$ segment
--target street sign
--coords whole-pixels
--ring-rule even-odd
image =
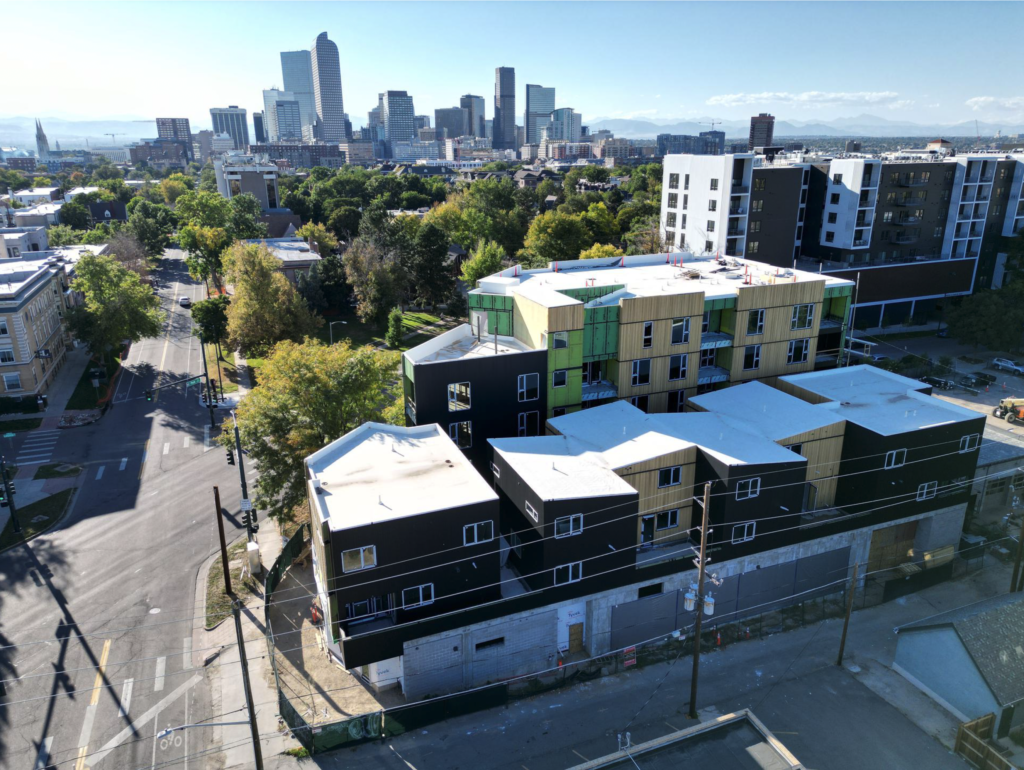
[[[247,512],[252,510],[252,504],[251,500],[243,498],[240,502],[240,511]]]
[[[636,664],[636,647],[632,646],[624,649],[624,667],[629,667]]]
[[[16,434],[12,432],[8,432],[3,435],[3,438],[8,438],[6,439],[14,438]]]
[[[191,379],[186,382],[186,386],[196,385],[201,383],[202,378],[201,377],[196,377]]]

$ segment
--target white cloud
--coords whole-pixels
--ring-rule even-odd
[[[743,93],[719,95],[709,98],[706,103],[712,105],[729,107],[762,103],[774,103],[798,106],[840,105],[887,105],[898,101],[899,94],[895,92],[833,92],[807,91],[798,93],[778,92]]]
[[[979,96],[967,100],[966,105],[976,112],[985,109],[1008,110],[1013,111],[1024,110],[1024,96],[1014,97],[1003,97]]]

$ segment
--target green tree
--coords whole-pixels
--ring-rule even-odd
[[[453,288],[452,293],[448,299],[446,309],[446,314],[454,318],[466,318],[468,309],[466,299],[457,283]]]
[[[1024,280],[1016,279],[1001,289],[981,291],[962,299],[959,304],[947,313],[946,318],[951,334],[962,344],[970,345],[977,349],[982,347],[996,351],[1015,351],[1021,348],[1024,331]]]
[[[556,211],[549,211],[536,217],[530,226],[524,245],[524,263],[530,267],[542,267],[551,262],[578,260],[580,252],[592,245],[594,242],[580,216],[563,214]]]
[[[447,262],[448,258],[449,242],[444,232],[433,224],[428,223],[421,226],[416,235],[412,251],[412,259],[408,270],[414,296],[422,304],[427,304],[432,307],[443,302],[450,296],[455,278]]]
[[[194,303],[191,310],[192,318],[198,328],[199,336],[204,343],[219,345],[227,341],[228,337],[228,317],[227,312],[231,302],[227,295],[217,295],[208,299]]]
[[[317,266],[322,291],[328,307],[338,309],[344,307],[350,294],[350,290],[346,279],[344,265],[339,255],[332,253],[321,259]]]
[[[618,239],[619,235],[618,227],[615,219],[605,204],[604,202],[591,204],[583,215],[582,220],[590,236],[594,242],[603,243],[609,243]]]
[[[463,262],[461,277],[468,287],[475,288],[478,281],[503,269],[507,256],[502,248],[494,241],[480,241],[475,251],[471,252],[470,258]]]
[[[309,222],[295,232],[297,236],[307,241],[312,240],[317,247],[318,253],[323,257],[333,253],[337,250],[339,245],[338,240],[324,225]]]
[[[179,196],[174,209],[179,221],[178,243],[187,253],[186,263],[191,277],[208,282],[211,277],[217,280],[221,270],[221,255],[233,239],[229,227],[232,214],[232,205],[219,194],[202,191],[189,191]]]
[[[321,278],[319,263],[313,263],[308,270],[298,274],[296,289],[305,301],[311,313],[321,313],[327,309],[328,305]]]
[[[85,230],[89,225],[89,212],[85,205],[76,197],[62,205],[59,216],[61,223],[73,229],[80,230]]]
[[[401,346],[402,338],[404,333],[403,328],[403,314],[399,308],[393,308],[389,314],[385,339],[386,344],[391,348],[396,349]]]
[[[609,244],[596,244],[580,253],[579,259],[591,259],[610,258],[623,256],[624,252],[616,246]]]
[[[655,214],[650,216],[633,220],[629,232],[625,234],[624,239],[627,244],[627,254],[651,254],[664,251],[665,246],[660,234],[659,216]]]
[[[149,256],[154,257],[161,255],[170,244],[170,237],[174,230],[175,224],[175,216],[173,211],[165,206],[153,203],[139,196],[128,205],[129,214],[127,228],[145,247]]]
[[[228,230],[232,240],[245,240],[266,238],[268,233],[266,224],[260,221],[262,210],[258,201],[252,194],[247,193],[231,197],[229,206],[230,210],[228,225]]]
[[[361,213],[357,208],[347,206],[343,206],[334,210],[328,220],[327,225],[330,230],[339,240],[348,241],[358,234],[360,225]]]
[[[47,228],[47,236],[48,244],[52,247],[57,247],[77,244],[81,243],[83,232],[79,230],[75,230],[65,223]]]
[[[371,347],[353,348],[347,340],[332,346],[310,339],[300,344],[285,341],[276,346],[260,370],[259,384],[238,407],[237,416],[242,447],[260,468],[256,487],[256,506],[279,521],[285,521],[296,506],[304,503],[306,496],[304,459],[367,421],[381,421],[384,411],[394,402],[392,383],[399,358],[397,353],[374,351]],[[230,446],[231,435],[225,430],[221,440]]]
[[[126,339],[135,342],[144,338],[158,336],[164,316],[159,309],[159,297],[141,281],[138,275],[119,264],[112,256],[94,256],[86,253],[78,262],[72,288],[84,296],[83,304],[68,310],[68,322],[72,333],[86,344],[91,352],[105,358],[107,352]]]
[[[164,199],[167,204],[174,204],[181,195],[188,191],[189,187],[180,180],[168,178],[161,181],[160,186]],[[181,176],[180,174],[175,176]]]
[[[372,238],[359,236],[345,254],[344,265],[347,282],[355,296],[357,316],[365,323],[381,324],[391,309],[400,303],[405,277],[405,272],[396,254],[384,244]]]

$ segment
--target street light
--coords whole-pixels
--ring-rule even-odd
[[[330,323],[329,327],[330,337],[330,344],[333,345],[333,326],[337,324],[342,324],[347,325],[347,321],[335,321]]]

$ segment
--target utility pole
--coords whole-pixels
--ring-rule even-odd
[[[219,494],[219,488],[214,486],[214,493],[219,534],[220,538],[222,562],[224,571],[225,590],[232,601],[232,610],[243,682],[243,686],[248,714],[253,746],[255,766],[258,770],[263,770],[262,750],[251,690],[244,639],[240,622],[241,601],[233,592],[231,587],[227,549],[225,540]]]
[[[704,597],[704,585],[706,570],[706,555],[708,538],[710,497],[711,483],[706,481],[704,490],[699,565],[696,602],[696,615],[694,633],[693,661],[691,682],[689,719],[698,719],[696,707],[701,641],[701,632]]]
[[[236,416],[233,409],[231,414],[234,425],[234,433],[242,497],[245,502],[249,500],[245,475],[242,448],[240,440],[240,435]],[[254,541],[254,528],[256,524],[256,511],[253,507],[247,512],[243,510],[243,518],[246,526],[248,543]]]
[[[214,407],[215,397],[212,388],[212,384],[210,380],[205,352],[205,344],[201,336],[200,338],[201,350],[201,355],[203,362],[203,366],[206,385],[208,407],[209,411],[211,428],[216,427],[216,423],[214,415]]]
[[[1022,519],[1021,527],[1018,538],[1015,561],[1010,586],[1010,592],[1020,592],[1021,588],[1018,584],[1018,578],[1021,572],[1022,560],[1024,556],[1024,519]]]
[[[4,494],[10,509],[11,519],[14,534],[20,536],[22,533],[22,528],[18,519],[10,483],[8,477],[6,461],[4,457],[0,457],[0,475],[2,475],[2,480],[4,488]]]
[[[841,667],[843,660],[847,633],[852,611],[859,567],[859,563],[855,563],[848,593],[847,605],[844,623],[836,665]]]

